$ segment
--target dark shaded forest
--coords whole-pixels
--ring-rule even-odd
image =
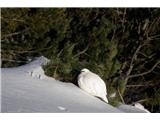
[[[115,105],[119,102],[130,104],[137,102],[143,104],[146,108],[152,112],[160,112],[160,9],[156,8],[81,8],[3,8],[1,11],[1,53],[2,67],[13,67],[22,65],[30,62],[36,57],[43,55],[52,61],[44,67],[46,74],[62,81],[76,83],[76,71],[85,67],[101,76],[106,83],[107,87],[109,103]],[[111,97],[114,92],[117,96]]]

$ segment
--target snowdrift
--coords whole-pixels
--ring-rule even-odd
[[[146,112],[144,111],[131,106],[126,105],[122,105],[117,108],[105,103],[97,98],[90,95],[86,93],[82,90],[73,84],[71,83],[67,83],[61,82],[49,77],[45,76],[44,72],[41,66],[41,65],[45,64],[50,61],[44,57],[40,57],[35,60],[29,64],[14,68],[2,68],[1,71],[1,80],[2,78],[1,84],[2,88],[1,97],[2,106],[1,112],[14,113],[22,113],[20,112],[31,113],[35,112],[38,113],[73,113],[93,113],[97,112],[104,113],[109,113],[130,112]]]

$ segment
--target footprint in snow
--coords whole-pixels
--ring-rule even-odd
[[[41,66],[36,68],[35,68],[32,70],[28,71],[29,75],[32,77],[40,79],[44,79],[45,77],[44,71]]]

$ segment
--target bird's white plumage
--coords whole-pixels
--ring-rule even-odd
[[[92,72],[87,69],[82,69],[81,72],[78,77],[78,83],[79,87],[88,93],[94,96],[98,97],[102,99],[106,102],[108,103],[108,99],[106,97],[107,93],[106,86],[103,80],[96,74]]]

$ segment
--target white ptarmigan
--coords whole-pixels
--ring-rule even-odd
[[[85,68],[81,70],[81,72],[78,77],[78,84],[81,89],[92,95],[100,98],[107,103],[108,103],[108,100],[106,96],[107,94],[106,86],[103,80],[96,74]]]

